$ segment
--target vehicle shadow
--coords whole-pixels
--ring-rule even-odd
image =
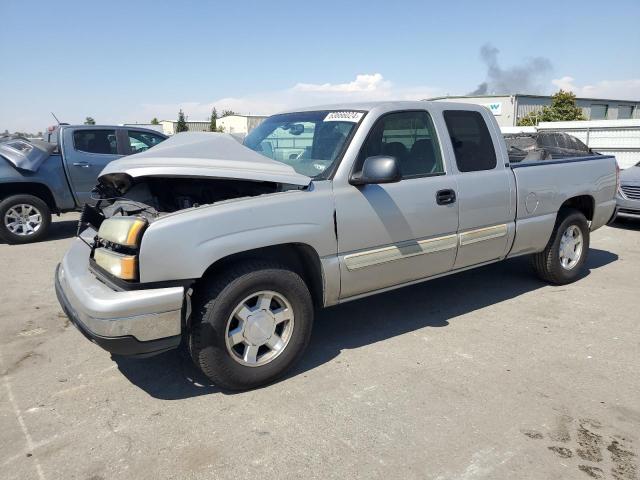
[[[615,228],[640,231],[640,221],[631,219],[621,218],[617,218],[614,223],[613,223],[608,226]]]
[[[358,348],[423,328],[439,328],[448,326],[450,322],[463,315],[547,286],[533,274],[527,258],[517,258],[486,266],[329,308],[317,313],[312,338],[303,359],[285,378],[291,378],[304,373],[337,357],[343,350]],[[213,393],[233,393],[220,391],[197,369],[184,351],[174,351],[146,359],[114,358],[121,372],[133,383],[155,398],[171,400]],[[593,270],[607,265],[619,259],[615,253],[591,248],[582,279]]]
[[[58,240],[62,239],[71,238],[75,236],[77,231],[78,225],[78,220],[61,220],[59,221],[52,222],[49,233],[43,241],[52,240]]]
[[[165,400],[174,400],[194,397],[207,394],[221,392],[194,364],[185,348],[181,348],[146,358],[139,358],[112,356],[122,374],[134,384],[155,398]]]
[[[57,221],[53,221],[51,224],[50,229],[47,235],[41,240],[35,243],[41,243],[53,240],[59,240],[64,239],[71,238],[75,236],[77,231],[78,221],[76,220],[61,220]],[[5,244],[4,240],[0,240],[0,244]]]

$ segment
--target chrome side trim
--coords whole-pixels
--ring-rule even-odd
[[[494,259],[492,260],[467,266],[427,277],[425,277],[379,289],[369,291],[359,294],[343,298],[340,299],[339,304],[341,304],[355,300],[356,300],[377,294],[386,292],[421,283],[431,280],[483,266],[499,262],[502,259]]]
[[[488,240],[502,237],[507,234],[507,224],[503,224],[490,227],[482,228],[464,232],[459,235],[460,239],[460,246],[464,246]]]
[[[452,234],[446,236],[417,241],[409,241],[368,251],[350,254],[344,257],[344,261],[348,270],[351,271],[367,267],[420,255],[434,253],[457,248],[457,234]]]

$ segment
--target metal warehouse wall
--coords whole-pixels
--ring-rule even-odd
[[[516,121],[512,125],[516,125],[518,119],[520,119],[533,112],[541,110],[543,106],[551,105],[551,100],[548,98],[526,97],[517,96],[516,99],[517,106]]]
[[[640,118],[640,104],[630,101],[620,101],[592,99],[576,99],[576,105],[581,108],[586,119],[591,119],[591,107],[595,104],[608,106],[606,120],[614,120],[618,119],[618,107],[621,105],[634,107],[632,118],[636,119]],[[516,96],[517,106],[517,119],[521,118],[534,111],[540,110],[543,106],[551,104],[551,99],[542,97]]]
[[[485,106],[493,113],[500,127],[516,126],[519,119],[533,112],[541,110],[543,106],[551,104],[551,96],[519,95],[477,96],[463,96],[439,97],[431,100],[464,103],[468,103]],[[576,99],[576,105],[582,109],[585,118],[591,119],[592,105],[607,105],[606,120],[615,120],[619,118],[618,112],[620,106],[632,107],[632,119],[640,119],[640,102],[635,101],[597,99]]]

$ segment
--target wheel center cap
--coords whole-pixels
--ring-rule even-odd
[[[275,329],[275,320],[272,314],[264,310],[261,310],[250,315],[247,319],[243,334],[244,338],[252,345],[263,345],[272,336]]]

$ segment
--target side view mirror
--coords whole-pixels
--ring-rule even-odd
[[[398,161],[395,157],[382,155],[369,157],[365,159],[361,172],[352,175],[349,182],[353,185],[381,184],[398,182],[402,179]]]

